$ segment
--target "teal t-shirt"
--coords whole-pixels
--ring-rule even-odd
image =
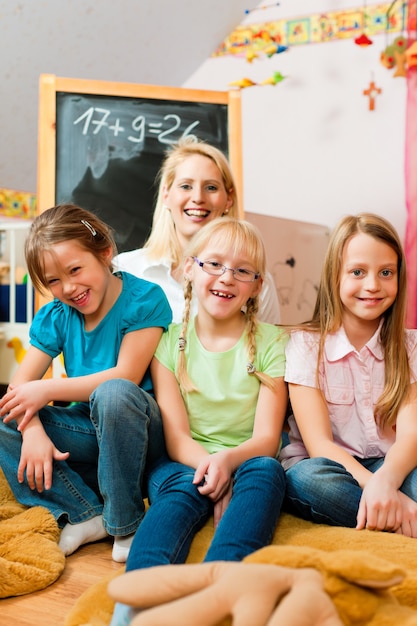
[[[84,330],[84,316],[74,308],[56,299],[42,307],[35,316],[30,329],[30,343],[53,358],[63,352],[66,374],[70,377],[84,376],[114,367],[117,363],[121,343],[125,334],[137,330],[152,327],[161,327],[166,330],[172,319],[172,313],[166,297],[161,287],[125,272],[116,273],[123,281],[122,291],[113,306],[97,327],[90,331]],[[147,371],[140,385],[145,391],[152,392],[152,384],[149,371]]]
[[[209,352],[202,345],[195,331],[194,320],[190,320],[185,351],[188,374],[199,391],[184,394],[184,400],[188,414],[192,438],[197,441],[210,453],[226,448],[235,447],[252,437],[257,402],[261,383],[256,376],[247,374],[248,355],[245,332],[234,347],[224,352]],[[285,376],[285,352],[286,336],[283,330],[274,325],[260,322],[256,337],[257,351],[255,359],[256,370],[274,377]],[[162,337],[155,354],[156,358],[168,369],[175,373],[178,357],[178,341],[181,330],[181,324],[171,324],[167,332]]]

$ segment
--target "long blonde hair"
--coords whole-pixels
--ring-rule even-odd
[[[68,203],[49,208],[36,217],[31,226],[28,236],[25,242],[25,256],[29,274],[34,286],[41,293],[45,294],[49,292],[48,282],[45,275],[43,252],[52,249],[54,245],[65,241],[76,240],[82,248],[93,254],[100,262],[104,264],[103,258],[101,254],[110,248],[113,250],[113,256],[118,253],[112,229],[94,214],[76,205]],[[111,262],[108,266],[111,273],[112,269]]]
[[[222,217],[214,220],[206,225],[194,235],[185,252],[186,257],[198,256],[203,249],[210,245],[221,251],[227,250],[236,256],[244,252],[250,262],[263,280],[266,270],[266,257],[264,245],[258,229],[247,221],[229,217]],[[256,370],[254,365],[256,353],[256,332],[258,324],[257,315],[259,304],[259,294],[248,299],[244,313],[246,320],[246,337],[248,353],[247,371],[249,375],[254,375],[263,383],[274,389],[275,383],[272,377]],[[187,372],[185,353],[187,330],[190,318],[192,290],[192,282],[186,277],[184,291],[185,305],[179,343],[179,351],[176,374],[182,390],[186,392],[196,391],[197,389],[190,379]]]
[[[233,203],[230,207],[228,213],[231,217],[239,217],[239,211],[236,186],[230,166],[225,156],[219,149],[192,136],[188,136],[182,139],[167,152],[158,175],[159,185],[157,199],[154,212],[151,232],[144,246],[147,250],[149,257],[156,259],[166,258],[174,265],[179,265],[183,257],[183,251],[179,243],[171,213],[164,205],[163,197],[165,188],[169,189],[174,181],[177,168],[188,158],[195,155],[205,156],[213,161],[221,173],[225,189],[232,197]]]
[[[320,333],[318,367],[322,359],[326,336],[338,330],[342,324],[343,307],[339,294],[342,263],[344,247],[353,236],[362,233],[385,243],[396,253],[398,261],[398,286],[396,299],[385,313],[381,330],[380,337],[384,350],[385,372],[384,388],[375,408],[375,414],[380,426],[393,425],[400,407],[409,394],[410,388],[410,369],[405,340],[406,288],[406,265],[405,256],[399,236],[393,226],[386,219],[371,213],[344,216],[333,230],[325,258],[315,307],[312,319],[302,326]]]

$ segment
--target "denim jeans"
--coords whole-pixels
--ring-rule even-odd
[[[41,493],[31,490],[26,482],[18,484],[17,473],[21,450],[21,434],[17,431],[15,421],[5,425],[0,419],[0,464],[17,501],[28,506],[43,505],[51,511],[61,528],[67,523],[78,524],[102,513],[104,526],[110,535],[125,535],[135,532],[144,515],[143,486],[147,467],[165,452],[162,423],[158,406],[152,397],[131,381],[119,379],[103,382],[92,394],[89,401],[66,407],[46,406],[38,412],[46,433],[59,450],[71,452],[68,461],[53,462],[53,488]]]
[[[334,526],[356,527],[359,504],[362,493],[362,489],[359,484],[349,472],[340,464],[325,458],[318,457],[306,459],[298,462],[286,471],[286,494],[284,504],[285,510],[307,520]],[[417,470],[413,470],[408,476],[401,487],[401,491],[417,502]],[[384,462],[384,458],[378,458],[362,459],[355,457],[358,462],[374,474]]]
[[[184,563],[196,532],[203,527],[213,511],[213,502],[198,492],[197,486],[192,484],[195,470],[190,467],[164,459],[154,466],[150,474],[148,486],[151,505],[134,538],[126,565],[126,571],[158,565]],[[232,498],[221,519],[204,561],[239,561],[252,552],[270,543],[280,514],[285,490],[284,470],[278,460],[268,457],[255,457],[244,462],[234,474]]]

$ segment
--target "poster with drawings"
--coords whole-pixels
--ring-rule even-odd
[[[245,218],[257,226],[261,233],[266,248],[268,269],[274,278],[281,310],[281,323],[286,324],[300,323],[310,318],[313,312],[323,263],[329,240],[330,228],[321,225],[259,214],[251,212],[245,212]]]

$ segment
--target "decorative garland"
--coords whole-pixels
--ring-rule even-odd
[[[261,55],[271,56],[286,50],[288,46],[316,43],[332,42],[350,38],[356,38],[361,39],[363,35],[370,37],[377,34],[402,32],[406,26],[407,20],[407,3],[398,1],[368,7],[362,6],[358,8],[342,11],[325,13],[294,19],[286,19],[247,25],[239,25],[221,44],[211,57],[232,55],[246,58],[249,62]],[[364,45],[357,41],[358,45]]]

